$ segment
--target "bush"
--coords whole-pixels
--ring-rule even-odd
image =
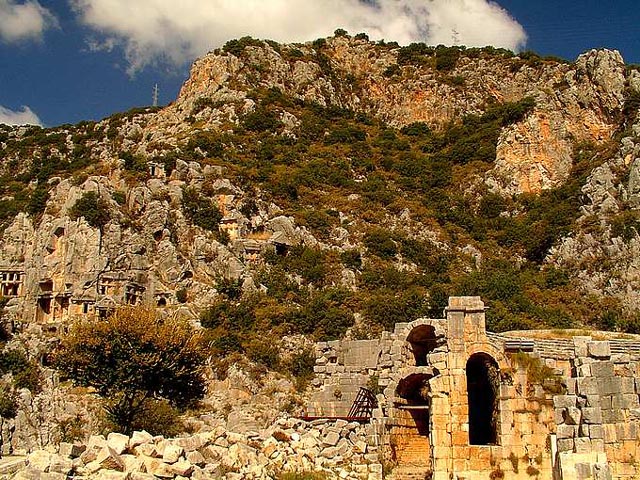
[[[436,50],[436,70],[441,71],[447,72],[452,70],[455,68],[457,61],[460,56],[460,51],[459,47],[437,47]]]
[[[49,194],[48,189],[44,186],[38,185],[38,186],[31,195],[27,211],[31,215],[38,215],[44,212],[49,198]]]
[[[174,437],[181,433],[183,428],[179,410],[165,400],[148,399],[144,401],[142,406],[133,419],[131,427],[133,431],[139,431],[144,430],[155,436],[160,435],[167,437]]]
[[[84,218],[90,226],[101,229],[110,221],[111,218],[108,205],[95,191],[88,191],[79,199],[78,199],[69,212],[71,218],[73,219]]]
[[[267,338],[255,338],[246,347],[245,351],[250,360],[256,363],[263,365],[272,370],[276,370],[280,365],[280,354],[279,349],[273,339]]]
[[[215,329],[213,328],[223,327],[225,331],[240,332],[245,332],[250,330],[255,323],[254,303],[248,300],[244,300],[236,303],[222,300],[208,307],[206,310],[201,313],[200,318],[201,325],[206,328]]]
[[[364,245],[365,245],[370,253],[384,259],[393,259],[398,252],[398,249],[392,235],[389,231],[382,229],[375,229],[366,234],[363,240]]]
[[[219,223],[222,218],[222,214],[211,200],[201,195],[195,188],[190,187],[183,190],[182,203],[182,207],[185,214],[194,224],[206,230],[217,232],[219,231]]]
[[[243,118],[242,123],[243,125],[248,131],[257,132],[275,131],[282,126],[282,122],[280,120],[278,114],[274,111],[258,106],[255,111],[248,114]]]
[[[39,366],[31,362],[27,367],[18,372],[15,373],[13,381],[16,388],[28,388],[32,394],[39,394],[42,390],[42,385],[43,379]]]
[[[0,417],[7,419],[11,419],[16,417],[18,410],[17,398],[15,394],[8,386],[4,385],[0,385]]]
[[[245,36],[241,38],[229,40],[221,49],[226,53],[230,53],[238,57],[240,57],[243,53],[245,48],[250,46],[261,47],[264,45],[262,41],[253,38],[249,36]]]
[[[187,302],[188,298],[188,293],[186,288],[182,288],[177,291],[176,292],[176,299],[179,303],[183,304]]]
[[[292,355],[288,360],[286,365],[286,369],[296,380],[297,385],[299,389],[303,389],[309,381],[313,378],[314,372],[315,360],[316,360],[314,352],[311,348],[306,348]]]
[[[423,43],[414,43],[407,46],[400,48],[398,52],[398,65],[413,65],[420,66],[426,64],[431,56],[435,51],[434,47],[430,47]]]

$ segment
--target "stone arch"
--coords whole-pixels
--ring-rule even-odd
[[[407,325],[405,340],[406,340],[404,357],[407,363],[411,362],[418,367],[422,367],[427,365],[427,355],[441,345],[445,345],[444,336],[442,332],[442,326],[440,322],[426,319],[419,319]]]
[[[474,445],[490,445],[498,443],[499,403],[500,369],[496,360],[490,355],[484,352],[472,353],[466,364],[466,373],[469,420],[469,444]]]

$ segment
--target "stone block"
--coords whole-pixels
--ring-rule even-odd
[[[149,433],[143,430],[144,431],[134,431],[129,441],[129,448],[133,449],[137,446],[147,443],[151,443],[153,440],[153,436]]]
[[[588,344],[591,340],[591,336],[574,336],[573,340],[575,355],[577,357],[584,357],[588,356]]]
[[[170,479],[175,477],[175,474],[169,469],[169,465],[166,464],[159,459],[150,457],[143,457],[144,462],[145,466],[146,472],[152,475],[157,478],[166,478]]]
[[[86,450],[86,446],[80,443],[76,443],[70,444],[72,443],[61,442],[59,448],[59,454],[64,457],[77,458]]]
[[[593,466],[593,480],[612,480],[612,475],[611,470],[609,465],[604,463],[598,463]]]
[[[577,379],[575,378],[567,378],[565,381],[566,384],[567,394],[574,395],[578,393],[577,388]]]
[[[617,394],[621,392],[621,384],[620,377],[598,377],[597,382],[600,395],[610,395]]]
[[[578,394],[583,395],[596,395],[600,393],[599,391],[597,379],[592,377],[588,377],[584,378],[577,378],[577,386]]]
[[[553,403],[555,408],[562,408],[575,407],[576,405],[577,399],[576,395],[557,395],[553,397]]]
[[[581,412],[579,408],[573,407],[568,407],[565,412],[565,423],[568,425],[579,425],[581,420]]]
[[[634,394],[636,393],[635,386],[635,379],[632,377],[621,377],[620,386],[620,390],[622,394]]]
[[[612,362],[604,361],[599,361],[591,364],[591,375],[597,377],[614,377],[614,366]]]
[[[592,467],[590,463],[581,463],[575,463],[576,480],[584,480],[592,478]]]
[[[193,471],[194,467],[189,461],[181,459],[175,463],[169,466],[169,471],[173,472],[176,475],[184,477],[189,477]]]
[[[557,436],[558,440],[562,439],[566,439],[573,438],[577,435],[577,427],[574,425],[558,425],[557,428]]]
[[[584,407],[582,413],[583,421],[588,424],[602,424],[602,410],[598,407]]]
[[[171,443],[165,447],[162,457],[163,462],[170,464],[177,462],[183,454],[185,450],[181,446]]]
[[[603,435],[605,443],[609,444],[616,443],[618,439],[617,438],[617,430],[615,426],[615,425],[614,425],[609,424],[601,426],[603,427],[604,435]]]
[[[582,423],[584,424],[579,425],[578,433],[580,437],[590,437],[590,431],[591,425],[586,424]]]
[[[112,449],[119,455],[125,452],[129,444],[130,438],[126,435],[114,432],[110,432],[107,437],[107,445]]]
[[[592,440],[595,439],[603,439],[604,437],[604,430],[602,425],[590,425],[589,428],[589,436]]]
[[[575,452],[580,454],[585,453],[590,453],[591,451],[591,442],[589,438],[585,437],[579,437],[581,438],[576,438],[574,441],[574,450]]]
[[[585,396],[586,400],[586,407],[601,407],[601,399],[600,395],[587,395]]]
[[[126,473],[117,471],[109,470],[101,470],[94,476],[95,480],[127,480],[128,476]]]
[[[603,439],[601,438],[591,438],[591,444],[592,452],[595,453],[604,453],[605,451],[605,444]]]
[[[559,439],[557,440],[557,444],[558,452],[573,452],[574,446],[574,439],[572,438],[568,438],[566,439]]]
[[[106,446],[98,453],[95,462],[103,469],[113,470],[121,472],[125,470],[125,464],[121,457],[110,447]]]
[[[623,415],[621,410],[615,409],[602,409],[602,423],[606,424],[609,423],[615,423],[623,420]]]
[[[592,376],[591,364],[583,364],[576,367],[576,375],[579,377],[588,377]]]
[[[637,394],[629,393],[631,394],[623,394],[623,403],[624,407],[622,408],[639,408],[640,406],[640,399]]]
[[[589,356],[596,358],[608,358],[611,356],[610,345],[609,341],[592,341],[588,343],[588,352]]]

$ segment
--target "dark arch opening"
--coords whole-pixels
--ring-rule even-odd
[[[401,409],[405,409],[413,420],[416,429],[419,435],[426,436],[429,434],[429,392],[430,390],[428,381],[440,373],[434,369],[434,374],[428,374],[423,373],[417,374],[412,374],[399,381],[395,394],[406,401],[406,405],[398,407]]]
[[[469,440],[471,445],[489,445],[497,443],[498,409],[499,369],[497,362],[490,356],[484,353],[476,353],[469,358],[466,369],[469,415]]]
[[[430,325],[421,325],[414,328],[407,337],[407,341],[410,343],[412,352],[414,356],[416,366],[427,366],[427,355],[435,349],[439,344],[442,337],[438,337],[435,332],[435,328]]]

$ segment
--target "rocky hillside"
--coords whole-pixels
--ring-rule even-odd
[[[627,67],[617,51],[592,50],[571,63],[526,52],[517,56],[505,50],[376,43],[343,35],[304,44],[282,45],[243,37],[197,60],[175,103],[160,109],[138,109],[102,120],[45,129],[0,127],[0,221],[2,225],[0,268],[6,330],[56,333],[73,318],[107,314],[117,304],[146,302],[190,318],[207,328],[216,352],[243,351],[256,361],[276,368],[287,355],[268,339],[300,333],[318,338],[361,337],[422,315],[439,315],[448,294],[479,294],[490,304],[489,329],[578,326],[638,330],[640,265],[637,260],[640,179],[637,141],[640,72]],[[46,354],[45,342],[36,348]]]

